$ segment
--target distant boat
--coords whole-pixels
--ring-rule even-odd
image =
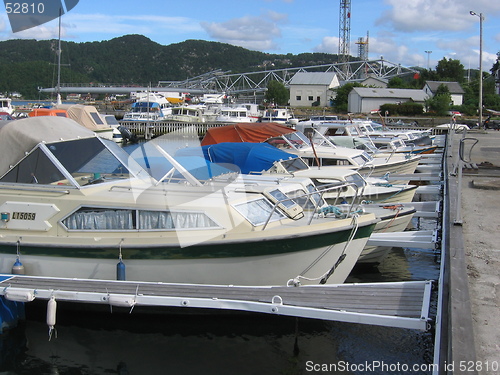
[[[221,107],[220,113],[216,118],[216,122],[221,122],[242,123],[248,123],[257,122],[259,118],[250,115],[247,107],[243,106],[233,106],[231,107]]]
[[[133,103],[130,111],[124,114],[123,121],[130,121],[143,122],[152,121],[150,122],[159,121],[164,121],[168,115],[170,115],[172,111],[172,105],[169,99],[161,93],[152,93],[141,93],[137,98],[136,102]]]
[[[5,112],[9,114],[10,116],[14,112],[14,108],[12,105],[12,99],[10,98],[4,97],[0,97],[0,112]]]

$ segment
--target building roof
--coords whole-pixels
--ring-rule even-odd
[[[336,78],[336,73],[332,72],[297,72],[292,78],[289,85],[320,85],[327,86],[331,85]]]
[[[412,99],[413,101],[422,102],[426,100],[428,96],[423,90],[413,89],[405,89],[383,88],[376,88],[354,87],[353,89],[360,97],[367,98],[383,98],[406,99]]]
[[[451,95],[452,94],[464,94],[465,92],[458,82],[435,81],[426,81],[426,84],[433,93],[435,93],[441,84],[446,85]]]

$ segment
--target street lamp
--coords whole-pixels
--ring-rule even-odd
[[[476,12],[472,11],[470,11],[470,15],[479,17],[480,21],[480,39],[479,60],[479,126],[481,129],[482,125],[482,98],[483,94],[482,83],[482,43],[482,32],[483,28],[482,23],[484,19],[483,14],[481,13],[477,14]]]
[[[423,52],[427,53],[427,70],[429,70],[429,64],[430,54],[433,52],[431,51],[425,51]]]

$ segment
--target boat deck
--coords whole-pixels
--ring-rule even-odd
[[[281,286],[261,287],[201,285],[81,279],[50,278],[14,275],[0,275],[0,295],[4,295],[6,299],[28,302],[34,299],[48,300],[52,297],[59,301],[105,304],[124,307],[147,306],[189,308],[220,309],[243,311],[328,320],[425,330],[429,328],[429,309],[432,286],[432,281],[412,281],[406,282],[327,285],[291,287]]]

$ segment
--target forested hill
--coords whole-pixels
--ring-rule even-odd
[[[78,43],[61,41],[61,82],[142,84],[149,83],[155,84],[160,80],[182,80],[218,69],[235,73],[259,70],[333,63],[337,61],[337,55],[319,53],[289,54],[283,55],[262,53],[223,43],[194,40],[163,46],[141,35],[127,35],[106,41]],[[37,87],[54,87],[56,83],[57,40],[7,40],[0,43],[0,92],[19,92],[29,98],[36,98],[38,93]]]

